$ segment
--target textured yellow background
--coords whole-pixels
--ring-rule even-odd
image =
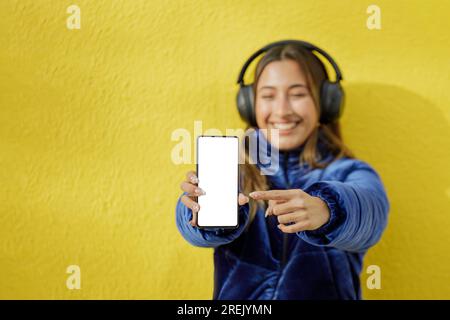
[[[366,29],[366,8],[373,1],[262,1],[258,0],[164,1],[105,1],[1,0],[0,8],[0,298],[114,298],[193,298],[208,299],[212,296],[213,275],[212,250],[192,247],[179,235],[174,222],[175,202],[180,193],[179,184],[189,165],[175,166],[171,160],[171,133],[179,127],[192,131],[194,120],[203,120],[203,129],[243,127],[235,109],[235,80],[243,62],[253,51],[269,42],[286,38],[304,39],[323,47],[335,57],[343,70],[348,97],[343,123],[345,139],[358,156],[372,164],[380,173],[386,185],[392,205],[389,226],[381,242],[367,254],[365,265],[378,264],[382,271],[382,290],[367,290],[364,285],[368,274],[362,273],[364,297],[369,299],[450,298],[450,72],[449,1],[374,1],[382,9],[382,31]],[[81,7],[81,30],[67,30],[65,8],[74,3]],[[81,266],[81,290],[68,290],[65,285],[67,265]]]

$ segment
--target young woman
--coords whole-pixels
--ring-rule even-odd
[[[321,49],[302,41],[289,40],[270,44],[253,55],[245,65],[240,77],[241,91],[238,96],[239,111],[258,140],[278,150],[278,170],[272,175],[260,174],[265,162],[259,159],[253,164],[246,161],[241,171],[243,184],[239,198],[239,228],[231,230],[226,229],[206,230],[197,228],[196,216],[200,209],[196,199],[204,193],[197,186],[198,180],[193,172],[188,172],[180,187],[183,191],[176,206],[176,224],[182,236],[193,245],[214,248],[215,278],[213,299],[361,299],[360,276],[365,252],[379,240],[387,222],[389,203],[380,177],[370,165],[355,158],[343,142],[339,128],[339,117],[342,107],[343,92],[339,85],[340,71],[330,56]],[[253,84],[245,86],[242,79],[248,64],[261,53],[265,53],[257,64]],[[330,61],[338,75],[335,83],[329,80],[325,67],[316,54],[317,52]],[[278,130],[279,139],[272,141],[271,130]],[[250,158],[248,146],[244,143],[246,159]]]

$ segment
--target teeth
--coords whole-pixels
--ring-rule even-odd
[[[273,126],[277,129],[286,130],[294,128],[297,124],[297,122],[291,122],[287,123],[273,123]]]

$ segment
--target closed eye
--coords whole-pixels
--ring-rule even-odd
[[[296,95],[291,95],[291,99],[295,100],[299,100],[303,99],[308,95],[304,94],[294,94]]]

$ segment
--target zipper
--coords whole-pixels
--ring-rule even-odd
[[[284,233],[283,232],[282,251],[282,252],[280,260],[280,267],[279,267],[281,273],[278,279],[275,287],[275,291],[273,296],[272,299],[277,299],[278,297],[278,287],[281,275],[282,272],[281,271],[286,263],[287,255],[288,234]],[[283,164],[284,168],[284,177],[288,187],[287,189],[290,189],[291,185],[289,179],[287,171],[289,156],[288,158],[289,154],[287,151]]]
[[[281,268],[285,265],[287,257],[288,233],[283,233],[282,255],[281,260]],[[287,152],[285,156],[284,163],[284,175],[287,185],[287,189],[291,189],[291,184],[289,180],[288,171],[289,152]]]

